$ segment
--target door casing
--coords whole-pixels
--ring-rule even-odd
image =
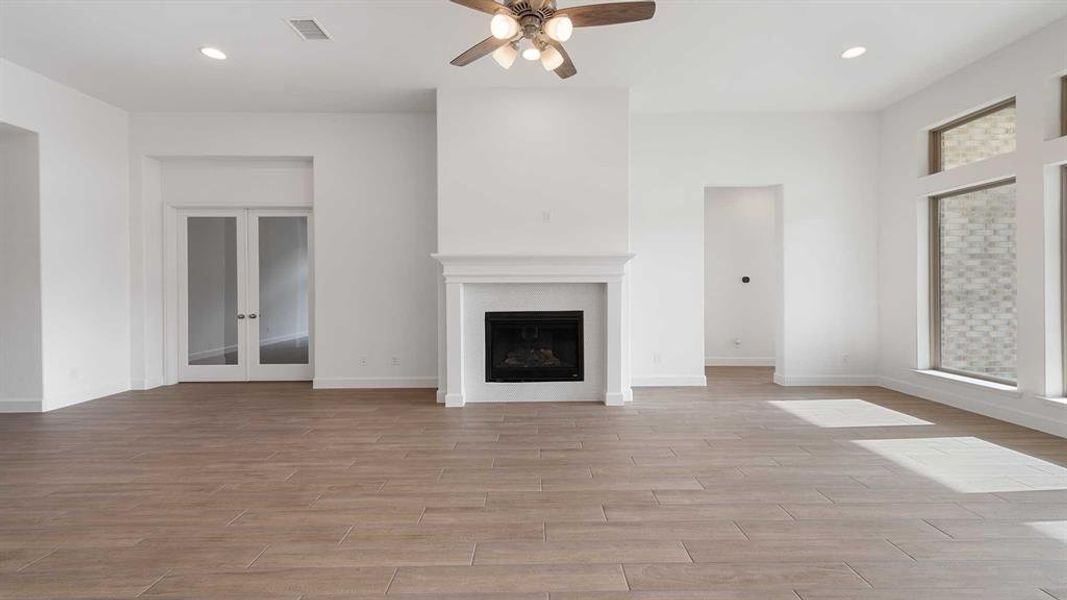
[[[170,339],[165,352],[167,383],[202,381],[308,381],[314,379],[314,248],[312,210],[306,207],[290,208],[196,208],[172,207],[166,216],[168,247],[175,249],[168,263],[173,267],[164,285],[172,290],[164,312],[170,307],[175,317],[166,319],[165,338]],[[188,365],[187,335],[188,329],[188,260],[188,217],[235,217],[237,222],[238,286],[238,309],[246,316],[238,326],[238,365]],[[308,297],[309,359],[307,365],[259,365],[259,320],[247,318],[250,314],[258,314],[258,218],[274,216],[306,216],[308,248]]]

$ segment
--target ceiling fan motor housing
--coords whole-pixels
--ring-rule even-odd
[[[520,0],[516,2],[508,2],[508,6],[518,20],[525,37],[532,37],[541,31],[543,23],[549,19],[556,11],[554,0],[547,0],[543,2],[539,9],[534,9],[528,0]]]

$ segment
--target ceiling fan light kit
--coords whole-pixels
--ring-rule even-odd
[[[519,55],[517,44],[511,43],[500,47],[494,51],[492,55],[497,64],[506,70],[511,68]]]
[[[450,61],[453,65],[464,66],[490,54],[503,69],[510,69],[519,54],[527,61],[540,61],[545,70],[554,72],[563,80],[576,74],[577,70],[562,44],[571,38],[574,28],[619,24],[651,19],[655,13],[655,1],[614,2],[558,9],[555,0],[503,0],[503,4],[495,0],[450,0],[455,3],[491,15],[490,36]]]

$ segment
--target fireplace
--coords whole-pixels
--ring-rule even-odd
[[[485,312],[485,382],[551,382],[584,381],[583,350],[583,311],[538,311],[534,312]]]

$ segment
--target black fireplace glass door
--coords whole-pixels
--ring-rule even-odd
[[[583,358],[583,311],[540,311],[536,312],[485,312],[486,344],[486,382],[529,382],[582,381],[584,377]]]

